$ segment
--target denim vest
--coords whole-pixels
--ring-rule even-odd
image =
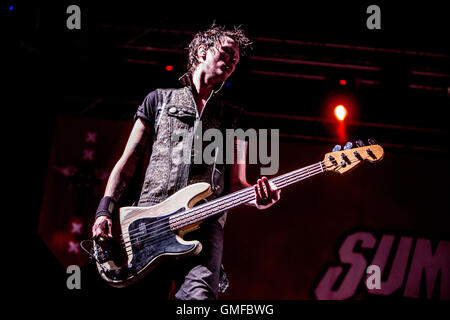
[[[210,183],[214,192],[207,200],[213,199],[227,191],[227,182],[224,178],[227,174],[228,169],[225,165],[216,163],[210,164],[203,163],[199,164],[194,163],[195,152],[203,152],[203,150],[193,150],[194,139],[202,139],[204,131],[211,128],[219,129],[225,139],[225,128],[235,128],[242,110],[225,105],[217,97],[217,93],[214,91],[199,116],[190,85],[177,89],[157,89],[158,105],[154,128],[152,149],[139,200],[137,206],[149,206],[159,203],[179,190],[190,184],[198,182],[205,182]],[[203,142],[203,148],[211,142]],[[225,155],[225,150],[222,150],[222,155]]]

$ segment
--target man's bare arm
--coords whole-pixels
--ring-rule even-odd
[[[135,172],[137,166],[145,153],[151,133],[151,127],[139,118],[134,125],[123,153],[113,169],[108,180],[104,195],[112,198],[117,203],[120,198],[127,187]],[[112,220],[105,216],[99,216],[95,221],[92,230],[93,236],[102,239],[112,238]]]
[[[135,172],[137,166],[145,153],[146,149],[148,146],[148,142],[151,132],[150,126],[140,119],[138,119],[135,123],[123,153],[113,169],[108,180],[104,196],[108,196],[112,197],[114,201],[118,201],[128,185]]]

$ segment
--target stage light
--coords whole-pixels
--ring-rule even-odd
[[[346,118],[347,114],[347,112],[346,108],[342,105],[337,105],[334,110],[334,113],[336,117],[338,120],[342,121]]]
[[[12,4],[9,8],[9,11],[13,11],[14,10],[14,6]]]
[[[347,82],[345,79],[341,79],[340,81],[339,79],[339,84],[343,86],[344,86],[348,83]]]
[[[166,71],[172,71],[173,70],[173,66],[169,65],[168,65],[165,67]]]

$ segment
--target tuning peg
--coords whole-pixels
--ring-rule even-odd
[[[369,144],[374,145],[378,144],[376,140],[372,137],[373,138],[369,138],[368,140]]]
[[[352,148],[353,147],[353,143],[351,142],[347,142],[344,147],[344,150],[347,150]]]
[[[362,147],[365,146],[364,142],[362,140],[358,140],[355,142],[358,147]]]
[[[343,148],[339,145],[335,145],[335,146],[332,151],[332,152],[336,152],[341,150]]]

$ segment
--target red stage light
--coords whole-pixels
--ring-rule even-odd
[[[168,65],[165,67],[166,71],[172,71],[173,70],[173,66],[169,65]]]
[[[345,86],[347,84],[346,80],[342,79],[340,81],[339,79],[339,84],[343,86]]]
[[[334,113],[335,115],[338,120],[342,121],[346,118],[347,114],[347,109],[342,105],[337,105],[334,109]]]

